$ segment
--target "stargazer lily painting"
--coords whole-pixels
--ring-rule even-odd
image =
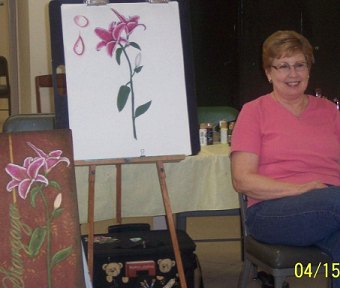
[[[147,2],[129,3],[111,3],[99,6],[91,6],[75,4],[65,4],[61,5],[62,19],[63,35],[63,41],[67,87],[67,97],[69,126],[73,132],[75,160],[102,159],[183,154],[187,155],[191,154],[191,139],[188,112],[187,91],[184,64],[179,5],[176,0],[165,4],[153,5]]]
[[[84,287],[81,254],[79,224],[73,165],[72,142],[70,131],[66,130],[57,130],[45,132],[32,132],[0,134],[0,170],[1,188],[0,214],[3,233],[0,234],[0,287],[6,288],[43,287],[49,288],[74,287]]]

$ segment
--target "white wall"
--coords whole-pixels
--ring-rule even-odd
[[[49,0],[30,0],[30,39],[31,61],[31,84],[34,83],[34,79],[36,75],[50,74],[52,73],[51,56],[50,33],[49,20],[49,15],[48,6]],[[42,98],[46,99],[50,91],[44,89],[41,93]],[[32,100],[32,111],[35,111],[36,107],[35,96]],[[31,91],[33,96],[35,94],[35,86],[32,84]]]
[[[7,60],[8,58],[9,60],[9,45],[8,41],[3,41],[3,39],[8,39],[8,1],[10,0],[1,0],[0,3],[2,3],[4,4],[0,6],[0,35],[1,39],[0,44],[0,55],[5,56]]]
[[[43,74],[51,74],[51,62],[49,24],[48,6],[49,0],[28,0],[26,1],[18,1],[18,15],[19,47],[19,75],[20,81],[19,85],[20,103],[20,113],[32,113],[36,112],[35,86],[34,82],[35,76]]]
[[[18,25],[18,51],[19,49],[18,58],[19,87],[18,95],[19,99],[19,113],[30,113],[31,111],[30,73],[30,59],[29,38],[29,34],[28,1],[18,1],[18,13],[17,17]]]

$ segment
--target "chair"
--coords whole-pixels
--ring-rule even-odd
[[[40,75],[35,77],[36,98],[37,109],[37,113],[41,113],[42,112],[41,105],[41,101],[40,88],[53,88],[53,79],[51,74],[46,74],[48,75]],[[59,95],[64,96],[66,96],[67,89],[66,86],[66,77],[64,73],[59,73],[61,74],[56,74],[57,90],[58,88]]]
[[[8,111],[8,112],[10,116],[11,110],[11,104],[10,89],[9,78],[8,67],[8,63],[6,58],[2,56],[0,56],[0,81],[1,79],[1,78],[5,78],[3,82],[5,83],[0,82],[0,98],[3,99],[7,99],[8,101],[8,108],[4,109],[5,108],[0,109],[0,111]]]
[[[252,272],[256,273],[257,267],[270,274],[274,277],[274,288],[281,288],[287,276],[295,276],[294,268],[297,263],[302,263],[305,268],[307,264],[312,263],[312,271],[317,271],[318,263],[331,263],[332,261],[331,257],[315,246],[302,247],[278,245],[272,245],[263,243],[256,240],[248,234],[246,224],[247,197],[240,193],[241,223],[242,228],[243,254],[244,262],[238,285],[239,288],[247,288],[250,274]],[[321,273],[323,266],[321,265],[318,276]],[[329,280],[329,287],[331,287],[331,281]]]
[[[3,125],[3,132],[9,132],[30,131],[37,131],[50,130],[55,129],[55,115],[51,113],[46,114],[40,113],[42,114],[23,114],[13,115],[7,118]]]

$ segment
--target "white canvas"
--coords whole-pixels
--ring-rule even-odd
[[[67,85],[69,124],[73,134],[75,160],[102,159],[147,156],[158,156],[180,154],[191,155],[191,147],[183,57],[178,2],[171,2],[167,4],[133,3],[120,3],[101,6],[88,6],[84,4],[65,4],[61,6]],[[111,56],[107,47],[114,43],[117,43]],[[136,112],[140,114],[133,125],[132,119]],[[134,101],[134,113],[132,109],[132,97]],[[119,49],[120,55],[117,63],[117,53]],[[121,93],[118,98],[119,90],[127,93]],[[109,33],[110,23],[112,28]],[[102,45],[96,46],[102,41]]]

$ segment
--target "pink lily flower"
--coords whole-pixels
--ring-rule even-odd
[[[140,26],[144,27],[144,31],[146,28],[147,27],[143,24],[139,24],[138,22],[140,18],[140,17],[136,15],[131,17],[126,18],[117,11],[116,10],[111,8],[111,9],[116,15],[124,26],[127,37],[128,38],[129,36],[133,31],[136,27]]]
[[[115,10],[111,9],[116,15],[119,18],[120,22],[112,22],[107,30],[99,27],[95,29],[95,34],[103,40],[98,43],[96,48],[98,52],[101,49],[106,46],[108,54],[112,57],[113,54],[118,44],[123,43],[128,43],[128,39],[130,35],[137,26],[143,26],[146,30],[146,26],[138,23],[140,16],[134,16],[126,18]]]
[[[108,54],[112,57],[117,45],[121,42],[127,43],[126,39],[121,37],[121,35],[124,30],[124,24],[123,26],[121,22],[118,26],[116,22],[112,22],[110,25],[108,30],[101,28],[97,28],[96,27],[95,32],[102,40],[102,41],[98,43],[96,48],[98,52],[101,49],[106,46]]]
[[[58,164],[61,162],[66,162],[67,166],[71,165],[70,164],[70,160],[66,157],[61,157],[62,153],[62,151],[60,150],[56,150],[52,151],[48,154],[46,153],[42,150],[36,147],[36,146],[29,142],[26,143],[35,151],[38,156],[44,160],[44,163],[43,161],[45,172],[46,174],[50,172],[52,168],[53,168]]]
[[[40,169],[44,164],[44,158],[38,158],[34,159],[31,157],[27,157],[24,161],[23,167],[15,164],[10,163],[6,166],[5,170],[13,179],[8,183],[6,188],[9,193],[17,186],[19,195],[22,199],[26,199],[27,196],[30,190],[32,185],[36,182],[40,182],[46,186],[48,185],[48,179],[43,175],[38,173]]]

